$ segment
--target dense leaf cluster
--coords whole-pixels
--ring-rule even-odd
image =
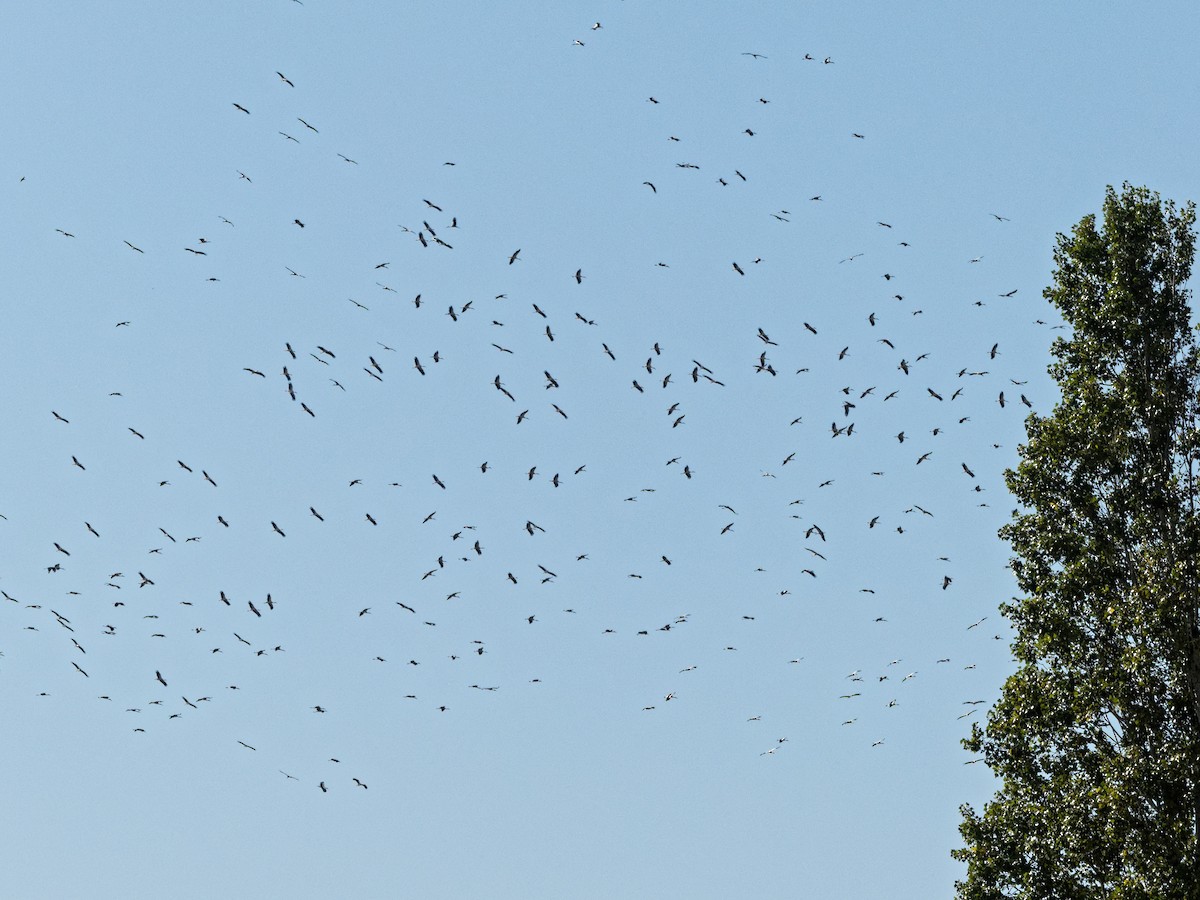
[[[1200,365],[1186,288],[1194,253],[1194,205],[1179,209],[1148,190],[1127,186],[1108,190],[1100,223],[1091,214],[1056,242],[1054,283],[1044,293],[1069,325],[1069,336],[1055,341],[1051,373],[1061,387],[1061,400],[1049,416],[1030,415],[1019,466],[1005,474],[1021,508],[1000,532],[1013,548],[1012,565],[1022,597],[1001,607],[1018,634],[1013,647],[1018,669],[1007,681],[983,728],[976,724],[964,746],[984,759],[1002,785],[981,813],[962,807],[964,847],[953,854],[968,867],[956,890],[963,900],[991,898],[1121,898],[1200,898],[1200,582],[1197,571],[1200,531],[1196,513]]]

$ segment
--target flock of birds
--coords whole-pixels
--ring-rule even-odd
[[[464,691],[499,696],[515,688],[486,680],[492,658],[507,652],[486,635],[439,644],[416,633],[435,631],[444,615],[485,624],[499,615],[534,630],[553,616],[584,617],[589,589],[600,583],[588,538],[625,529],[629,508],[650,506],[661,491],[675,497],[717,474],[691,433],[712,408],[734,409],[759,380],[794,383],[780,391],[805,392],[803,377],[859,355],[872,377],[819,398],[804,396],[802,414],[769,425],[797,447],[757,474],[779,498],[770,512],[747,510],[736,495],[704,511],[687,508],[691,566],[722,555],[752,516],[789,525],[794,567],[768,594],[782,602],[794,602],[827,573],[843,548],[885,531],[901,537],[939,514],[915,502],[863,515],[856,534],[835,531],[805,508],[805,497],[842,489],[838,503],[873,502],[885,469],[936,469],[963,506],[986,506],[984,480],[1008,460],[999,454],[986,462],[948,456],[939,449],[949,431],[968,429],[981,403],[1021,416],[1033,406],[1022,381],[1000,373],[1002,346],[907,347],[887,326],[924,312],[905,303],[901,269],[877,272],[879,308],[866,311],[852,340],[834,340],[813,311],[794,328],[746,321],[740,334],[725,335],[743,361],[736,367],[714,363],[688,338],[666,334],[634,344],[599,311],[587,263],[547,260],[526,243],[482,260],[471,211],[432,195],[416,194],[390,254],[360,267],[377,299],[341,298],[334,317],[375,317],[370,341],[292,338],[282,323],[278,339],[240,367],[242,401],[317,424],[328,415],[340,423],[370,403],[467,404],[486,424],[474,464],[438,463],[435,451],[412,453],[389,482],[349,473],[337,486],[317,485],[290,507],[235,514],[227,483],[251,480],[162,444],[155,422],[112,423],[136,402],[136,384],[98,392],[91,407],[65,404],[41,413],[58,429],[59,458],[46,460],[66,477],[129,480],[145,491],[187,491],[167,527],[152,519],[114,541],[102,509],[90,509],[46,535],[44,559],[7,562],[0,591],[11,656],[23,639],[53,666],[70,666],[80,684],[143,734],[255,690],[221,662],[231,657],[269,661],[287,653],[277,620],[299,614],[303,598],[171,579],[172,568],[191,545],[304,539],[360,527],[431,548],[399,577],[398,594],[340,603],[337,615],[367,627],[384,618],[405,637],[361,656],[372,665],[401,667],[396,698],[440,715],[452,714]],[[590,478],[621,467],[607,450],[585,459],[553,429],[582,421],[634,446],[644,421],[679,450],[646,463],[647,480],[610,497],[581,499]],[[319,120],[284,112],[305,87],[282,71],[263,71],[284,95],[268,110],[231,98],[231,134],[248,127],[279,138],[279,154],[312,142],[336,165],[361,173],[370,165],[362,153],[333,151]],[[213,212],[203,235],[184,247],[162,247],[145,238],[86,234],[66,221],[55,231],[66,243],[105,242],[138,258],[183,253],[207,267],[201,279],[215,286],[226,280],[222,262],[248,231],[279,226]],[[975,668],[971,661],[943,656],[916,664],[898,659],[843,674],[840,724],[852,729],[869,701],[885,713],[902,705],[909,684],[927,673]],[[408,275],[415,254],[464,255],[497,288],[485,296],[448,303]],[[855,485],[797,473],[811,441],[855,442],[870,431],[880,456]],[[629,625],[632,614],[590,632],[614,643],[667,638],[730,611],[695,603],[691,609]],[[607,579],[605,590],[634,590],[654,572],[679,571],[679,540],[638,548],[629,569]],[[684,699],[702,662],[692,662],[646,691],[641,710],[651,716]],[[315,790],[368,789],[369,773],[340,771],[347,750],[303,777]],[[575,529],[576,550],[545,555],[543,540],[566,531],[571,508],[584,502],[615,512]],[[672,177],[702,168],[687,158],[662,171],[631,177],[630,188],[660,202]],[[510,274],[529,267],[557,270],[563,288],[550,296],[524,294]],[[485,367],[493,374],[465,399],[438,384],[445,370]],[[879,436],[890,406],[921,402],[912,426]],[[123,461],[93,447],[104,429],[121,431],[133,447]],[[727,279],[747,281],[766,260],[750,256],[719,264]],[[271,260],[284,288],[316,274],[294,260]],[[938,557],[929,592],[954,591],[952,560]],[[902,249],[909,246],[902,226],[878,219],[868,227]],[[434,660],[413,646],[438,655],[438,684],[414,689],[414,673]],[[494,498],[483,518],[466,524],[454,516],[482,494]],[[509,659],[527,687],[545,683],[532,661]],[[111,323],[130,353],[140,324],[132,317]],[[721,191],[753,177],[747,165],[710,181]],[[764,736],[760,756],[774,757],[788,748],[788,735]],[[527,447],[531,428],[541,456],[515,466],[512,447]],[[258,189],[262,175],[236,170],[228,178],[246,192]],[[338,706],[316,697],[304,714],[333,719]],[[249,734],[231,734],[228,741],[261,756],[263,742]],[[975,305],[1014,303],[1017,290],[1006,285]],[[569,583],[574,605],[561,609],[546,590]],[[302,212],[281,225],[311,234],[313,222]],[[20,510],[2,509],[1,527],[20,528]],[[768,213],[779,227],[797,219],[796,208]],[[967,695],[960,718],[971,718],[985,701]],[[508,590],[503,611],[488,609],[489,595]],[[876,593],[870,571],[861,572],[863,599]],[[983,209],[979,215],[1004,229],[1008,217]],[[840,259],[845,267],[869,265],[862,252]],[[834,67],[830,56],[804,54],[804,62]],[[763,713],[747,709],[746,727],[762,727]],[[768,56],[746,51],[746,65],[768,64]],[[437,335],[442,344],[420,346],[413,335]],[[664,112],[669,102],[652,94],[643,102]],[[748,124],[743,137],[758,140],[765,126]],[[644,411],[631,425],[624,414],[632,402]],[[766,110],[772,99],[755,96],[748,106]],[[763,576],[766,566],[749,566],[745,579]],[[748,627],[759,617],[748,612],[733,617]],[[864,741],[877,748],[887,739],[873,732]],[[230,372],[210,373],[222,391]],[[641,527],[668,513],[654,507]],[[813,206],[828,202],[815,193],[801,201]],[[986,615],[964,626],[972,632],[990,619]],[[777,664],[803,667],[800,654]]]

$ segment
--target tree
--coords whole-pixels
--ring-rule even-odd
[[[1145,189],[1126,186],[1107,189],[1101,225],[1090,214],[1067,235],[1057,235],[1054,283],[1043,293],[1067,321],[1071,335],[1054,341],[1050,370],[1062,395],[1050,416],[1029,415],[1019,465],[1005,474],[1008,486],[1022,506],[1000,532],[1014,550],[1011,565],[1022,597],[1000,607],[1017,632],[1013,647],[1017,670],[1007,681],[983,728],[975,724],[963,747],[981,756],[1002,784],[981,815],[965,804],[960,831],[966,845],[952,854],[967,865],[967,878],[956,885],[958,898],[1055,898],[1061,900],[1200,897],[1200,582],[1197,578],[1200,526],[1196,511],[1200,366],[1186,287],[1194,255],[1195,204],[1179,209]]]

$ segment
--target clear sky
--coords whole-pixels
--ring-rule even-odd
[[[0,376],[0,653],[3,897],[938,898],[952,894],[959,803],[983,804],[995,784],[957,743],[996,695],[1012,664],[999,604],[1015,590],[996,531],[1013,508],[1001,472],[1016,461],[1025,415],[1055,403],[1046,368],[1058,321],[1045,301],[1054,235],[1100,207],[1106,184],[1141,183],[1181,201],[1197,196],[1195,4],[652,2],[69,3],[51,1],[0,8],[5,135],[0,152]]]

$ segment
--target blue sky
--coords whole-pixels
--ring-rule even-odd
[[[1001,472],[1016,461],[1025,415],[1055,402],[1045,365],[1058,321],[1044,300],[1054,236],[1100,206],[1106,184],[1141,183],[1181,202],[1196,196],[1193,123],[1183,86],[1197,83],[1193,5],[757,3],[432,4],[272,0],[261,4],[41,4],[0,12],[6,139],[0,157],[5,302],[0,490],[0,699],[7,724],[3,894],[15,897],[938,897],[952,894],[959,803],[983,804],[995,785],[957,744],[1012,670],[1000,604],[1014,589],[997,531],[1013,508]]]

